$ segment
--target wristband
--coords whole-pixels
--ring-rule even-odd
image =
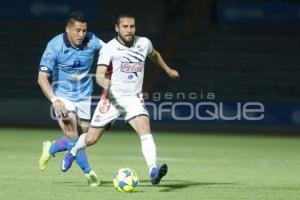
[[[53,104],[56,100],[60,99],[56,96],[52,97],[50,100]]]

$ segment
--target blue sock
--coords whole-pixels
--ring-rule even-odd
[[[81,149],[83,150],[80,150],[76,158],[76,162],[80,167],[85,174],[89,173],[91,170],[91,168],[88,162],[87,156],[85,150],[86,149]]]
[[[86,149],[83,149],[79,151],[77,156],[76,158],[76,162],[78,165],[86,175],[88,173],[91,171],[91,168],[88,162],[87,156],[85,150]],[[78,139],[74,139],[76,140],[69,140],[68,145],[68,150],[72,148],[76,143]]]
[[[68,143],[69,139],[66,137],[65,136],[61,137],[61,138],[57,140],[53,143],[52,144],[49,150],[49,152],[53,157],[57,152],[66,151],[68,148]]]

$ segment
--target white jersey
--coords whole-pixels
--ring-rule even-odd
[[[111,80],[111,85],[109,91],[109,96],[126,96],[135,95],[142,92],[142,88],[144,75],[144,71],[145,61],[148,55],[153,52],[153,47],[151,42],[148,38],[136,36],[133,45],[130,47],[128,47],[119,42],[117,38],[114,38],[103,47],[100,52],[97,65],[108,66],[107,72],[108,78],[112,79]]]

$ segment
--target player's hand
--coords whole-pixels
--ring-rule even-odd
[[[60,100],[58,99],[54,101],[53,104],[53,105],[55,112],[58,116],[58,117],[62,119],[64,123],[67,123],[69,121],[69,117],[66,109],[64,103]]]
[[[108,90],[111,85],[111,80],[105,78],[102,85],[103,89]]]
[[[181,77],[180,76],[177,70],[176,70],[170,68],[167,72],[167,73],[171,79],[172,78],[173,80],[177,80]]]

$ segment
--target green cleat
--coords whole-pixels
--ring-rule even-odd
[[[50,153],[49,154],[49,150],[50,148],[52,143],[49,141],[44,141],[43,143],[43,147],[42,154],[39,160],[39,168],[41,171],[45,171],[47,167],[47,164],[51,158],[52,157]]]
[[[87,174],[85,174],[86,177],[90,186],[92,187],[96,187],[101,185],[100,181],[97,176],[95,172],[93,171],[91,171]]]

